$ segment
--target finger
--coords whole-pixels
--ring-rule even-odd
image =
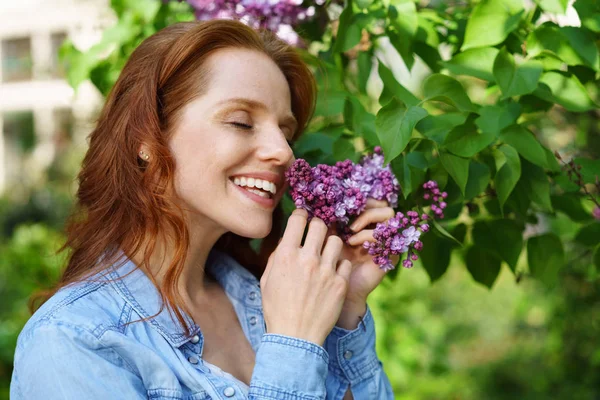
[[[272,252],[269,257],[267,261],[267,263],[259,282],[260,286],[263,287],[268,280],[268,277],[273,263],[273,259],[275,252]]]
[[[366,229],[362,230],[356,234],[348,238],[347,242],[352,246],[362,245],[365,241],[374,242],[375,242],[373,235],[374,230]]]
[[[388,201],[382,200],[377,200],[373,198],[368,198],[366,204],[365,209],[376,208],[388,207],[389,205]]]
[[[321,250],[328,230],[327,225],[320,218],[314,217],[309,224],[308,232],[305,241],[303,248],[313,251],[318,254],[321,254]]]
[[[323,248],[322,261],[323,263],[331,266],[334,271],[343,247],[343,242],[339,236],[331,235],[327,239],[324,249]]]
[[[348,281],[350,278],[352,270],[352,263],[348,260],[344,259],[346,260],[342,260],[337,268],[337,274],[341,276],[346,280]]]
[[[350,226],[350,229],[355,232],[359,231],[370,224],[375,223],[383,222],[393,217],[395,214],[394,210],[390,207],[385,207],[381,208],[373,208],[366,210],[361,214],[357,218]]]
[[[281,239],[281,245],[293,247],[298,248],[300,247],[307,221],[308,215],[307,211],[303,209],[295,209],[292,213],[288,220],[286,228],[283,235]]]

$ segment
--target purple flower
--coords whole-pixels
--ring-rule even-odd
[[[598,206],[597,206],[593,209],[592,213],[593,217],[597,220],[600,220],[600,207]]]

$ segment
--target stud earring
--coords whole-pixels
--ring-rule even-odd
[[[145,154],[144,151],[140,151],[139,153],[140,157],[147,161],[149,159],[149,155]]]

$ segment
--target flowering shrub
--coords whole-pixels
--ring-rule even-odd
[[[417,210],[424,203],[423,190],[429,191],[432,215],[445,216],[439,223],[431,218],[428,234],[418,238],[426,249],[435,249],[435,256],[421,252],[420,261],[433,282],[443,276],[451,260],[461,260],[475,281],[491,288],[504,263],[519,281],[528,276],[554,286],[564,266],[582,270],[592,279],[600,277],[600,232],[598,111],[600,79],[600,4],[595,0],[560,1],[484,0],[441,2],[365,0],[305,1],[190,1],[112,0],[119,21],[100,43],[85,53],[66,45],[62,54],[69,63],[68,80],[74,87],[89,77],[103,94],[109,91],[129,54],[143,38],[176,21],[221,17],[239,19],[253,26],[271,29],[294,45],[313,69],[320,90],[313,121],[294,146],[295,155],[313,165],[324,164],[316,178],[306,165],[296,165],[299,174],[324,192],[305,200],[324,221],[352,219],[364,207],[365,197],[385,198],[406,216],[408,210]],[[382,164],[388,165],[402,190],[390,191],[390,175],[378,177],[381,186],[357,178],[352,186],[339,177],[332,182],[323,177],[357,175],[372,162]],[[371,154],[370,161],[359,161],[359,153],[381,145],[385,160]],[[396,230],[413,238],[421,223]],[[292,212],[296,199],[284,198],[284,212]],[[423,185],[433,179],[443,197]],[[555,230],[556,226],[571,226],[568,235]]]

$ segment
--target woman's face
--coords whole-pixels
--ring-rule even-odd
[[[284,75],[273,61],[263,54],[255,51],[242,49],[222,49],[212,54],[207,61],[210,73],[207,92],[184,107],[170,142],[170,147],[176,163],[175,183],[177,192],[188,212],[193,229],[194,224],[223,232],[229,231],[245,237],[262,238],[270,232],[272,225],[272,212],[284,193],[284,172],[295,159],[288,143],[297,128],[291,110],[290,90]]]

